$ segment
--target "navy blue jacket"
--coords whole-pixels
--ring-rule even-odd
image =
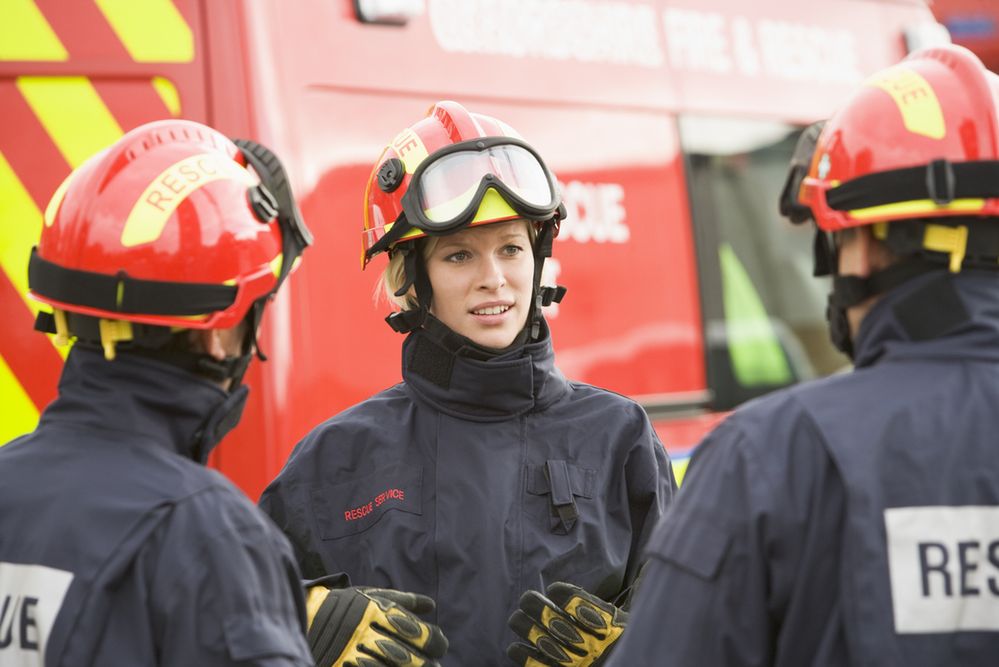
[[[443,664],[458,667],[506,665],[505,649],[514,638],[506,624],[522,593],[558,581],[569,581],[611,599],[632,584],[652,525],[661,517],[676,488],[670,463],[643,409],[631,400],[588,385],[568,382],[556,368],[549,337],[488,361],[449,354],[421,329],[404,342],[404,381],[320,425],[297,445],[283,471],[263,494],[261,505],[291,539],[306,578],[345,571],[354,584],[395,588],[429,595],[437,601],[436,618],[451,644]]]
[[[999,278],[993,273],[967,272],[952,278],[942,273],[923,276],[888,293],[864,318],[857,340],[856,370],[767,396],[740,409],[713,432],[697,450],[679,499],[652,539],[649,564],[638,586],[629,625],[609,665],[754,666],[999,665]]]
[[[227,666],[231,665],[296,666],[312,664],[304,638],[304,606],[297,567],[285,537],[227,479],[189,459],[193,433],[226,395],[221,389],[182,370],[122,353],[110,363],[100,353],[77,346],[70,353],[59,385],[59,396],[44,412],[37,430],[0,448],[0,665],[90,666],[95,665]]]

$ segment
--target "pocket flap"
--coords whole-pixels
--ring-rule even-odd
[[[731,539],[730,534],[711,521],[703,517],[691,517],[682,522],[667,521],[659,527],[659,534],[651,542],[648,551],[649,557],[657,557],[705,580],[711,580],[716,576],[727,553]],[[680,529],[672,528],[677,525]]]
[[[389,511],[396,510],[417,515],[422,515],[422,491],[423,467],[405,464],[396,464],[378,470],[370,474],[335,485],[318,485],[311,490],[311,498],[321,539],[334,539],[365,531],[376,523]]]
[[[224,621],[223,630],[228,652],[233,661],[244,662],[268,657],[275,658],[298,659],[308,652],[301,638],[301,630],[264,617],[241,615],[228,618]]]
[[[569,483],[573,495],[587,499],[592,498],[597,470],[583,468],[564,461],[549,461],[554,464],[564,464],[567,470]],[[533,495],[547,495],[551,493],[551,485],[545,472],[546,465],[527,465],[527,492]]]

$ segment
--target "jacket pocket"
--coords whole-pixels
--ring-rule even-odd
[[[579,515],[579,508],[577,498],[591,499],[597,475],[597,470],[583,468],[563,460],[548,460],[544,465],[527,465],[526,489],[529,495],[544,497],[547,502],[547,519],[552,532],[558,534],[568,534],[574,526]]]
[[[422,515],[422,495],[423,467],[404,464],[396,464],[378,470],[368,475],[333,485],[324,485],[311,489],[311,502],[315,513],[320,537],[326,541],[360,533],[369,529],[390,511],[398,511],[416,515]]]

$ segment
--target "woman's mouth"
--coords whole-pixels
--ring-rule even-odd
[[[488,306],[476,309],[471,312],[475,315],[484,316],[499,315],[505,312],[512,307],[508,305],[497,305],[493,306]]]

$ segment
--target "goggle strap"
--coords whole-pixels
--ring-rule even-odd
[[[234,139],[233,141],[241,150],[246,160],[254,169],[260,177],[263,184],[273,197],[277,206],[277,218],[282,237],[282,266],[270,294],[275,294],[293,267],[296,260],[313,241],[313,236],[304,221],[293,196],[285,169],[277,156],[269,148],[252,140]]]
[[[536,252],[539,256],[547,258],[552,256],[553,248],[554,231],[555,227],[552,222],[547,222],[542,224],[535,241]]]
[[[370,247],[365,252],[365,257],[370,258],[379,253],[388,250],[413,228],[403,212],[388,231]]]

